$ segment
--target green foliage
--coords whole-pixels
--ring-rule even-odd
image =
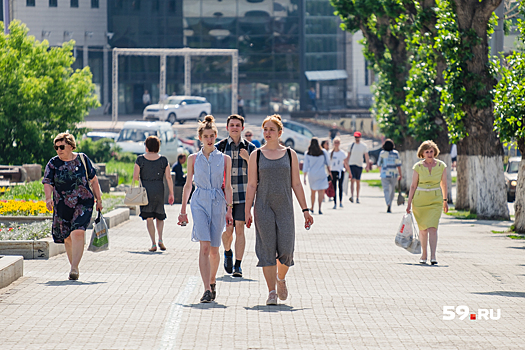
[[[113,173],[117,173],[119,177],[119,184],[131,184],[134,167],[134,162],[136,159],[136,155],[132,162],[122,162],[111,160],[106,163],[106,171],[108,174]]]
[[[35,181],[33,182],[29,182],[23,185],[19,185],[10,187],[10,190],[5,192],[1,198],[4,200],[8,200],[12,199],[29,201],[30,200],[45,200],[44,185],[39,181]]]
[[[51,232],[52,220],[46,220],[41,222],[36,222],[28,224],[17,224],[15,223],[7,224],[0,223],[0,241],[5,240],[36,240],[51,236]]]
[[[118,148],[114,140],[107,138],[105,138],[95,141],[89,138],[85,138],[77,144],[77,151],[84,153],[93,161],[97,163],[102,163],[107,162],[112,159],[118,150]]]
[[[454,210],[450,210],[445,214],[451,216],[452,216],[459,219],[477,219],[477,215],[468,211],[460,211]]]
[[[71,67],[74,61],[72,54],[74,42],[64,43],[62,47],[50,47],[47,41],[40,42],[29,36],[27,27],[18,21],[12,21],[10,27],[10,35],[3,34],[3,23],[0,23],[0,101],[0,147],[0,164],[38,163],[44,165],[55,153],[51,143],[58,133],[66,131],[75,132],[77,123],[81,122],[89,109],[99,106],[92,81],[92,75],[88,67],[74,72]]]

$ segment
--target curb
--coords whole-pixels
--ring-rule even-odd
[[[65,252],[65,245],[54,243],[52,237],[47,237],[39,240],[12,240],[0,241],[0,254],[3,255],[13,256],[18,255],[23,257],[23,259],[49,259],[49,258]],[[104,217],[109,228],[111,228],[129,220],[130,215],[129,214],[130,210],[127,208],[118,208],[104,215]],[[85,238],[84,243],[88,242],[91,237],[91,233],[88,228],[85,232]]]
[[[13,282],[22,276],[23,276],[23,256],[0,256],[0,289],[6,287]]]

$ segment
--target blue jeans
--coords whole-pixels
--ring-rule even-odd
[[[392,177],[390,178],[381,178],[382,188],[383,186],[384,195],[387,206],[391,206],[393,199],[395,195],[395,189],[397,182],[397,177]]]

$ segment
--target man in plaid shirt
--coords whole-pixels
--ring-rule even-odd
[[[228,138],[222,140],[215,145],[218,150],[231,157],[232,162],[231,177],[231,182],[233,190],[233,206],[232,213],[235,224],[232,226],[227,226],[226,231],[222,234],[222,239],[225,251],[224,267],[227,273],[233,273],[233,277],[242,277],[241,263],[245,248],[245,238],[244,234],[245,216],[245,203],[246,191],[248,180],[248,163],[250,154],[257,148],[252,143],[242,138],[241,134],[244,129],[244,117],[235,114],[229,116],[227,120],[227,129],[229,134]],[[231,249],[234,227],[236,235],[235,248],[235,265],[233,265],[233,253]]]

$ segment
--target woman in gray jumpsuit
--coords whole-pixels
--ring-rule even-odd
[[[262,124],[264,136],[266,142],[263,147],[250,155],[248,170],[248,184],[245,207],[246,226],[250,227],[252,222],[251,208],[257,192],[254,209],[254,219],[256,231],[256,253],[259,261],[257,266],[262,267],[269,291],[269,295],[266,304],[271,305],[277,304],[277,297],[282,300],[286,300],[288,293],[285,280],[289,267],[294,264],[293,259],[295,236],[292,188],[303,211],[305,222],[305,227],[310,227],[313,223],[313,219],[309,212],[301,182],[297,156],[295,152],[279,144],[279,138],[282,133],[282,123],[280,115],[273,115],[266,118]]]

